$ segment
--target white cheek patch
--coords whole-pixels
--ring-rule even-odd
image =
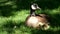
[[[36,8],[32,5],[31,6],[31,7],[34,11]]]

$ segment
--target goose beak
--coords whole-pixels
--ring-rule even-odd
[[[37,9],[42,9],[39,7],[37,7]]]

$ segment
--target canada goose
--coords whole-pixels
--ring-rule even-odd
[[[46,18],[46,15],[44,14],[35,14],[35,10],[40,9],[37,4],[34,3],[32,4],[30,10],[31,8],[30,14],[31,15],[27,16],[26,21],[26,25],[30,27],[32,27],[38,29],[43,28],[41,29],[47,30],[49,28],[49,24]]]

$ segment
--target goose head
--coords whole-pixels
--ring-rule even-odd
[[[36,3],[32,3],[31,5],[31,9],[34,10],[40,9],[40,8]]]
[[[30,7],[30,15],[33,16],[31,15],[35,16],[35,12],[37,9],[41,9],[40,8],[36,3],[32,3]]]

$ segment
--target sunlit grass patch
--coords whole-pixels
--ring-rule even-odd
[[[53,31],[59,31],[60,30],[60,26],[56,27],[51,27],[50,30]]]
[[[21,21],[24,22],[25,22],[26,17],[30,14],[26,13],[30,11],[28,10],[23,10],[15,12],[15,14],[12,18],[11,20],[16,23],[20,23]]]
[[[15,34],[18,34],[16,33],[20,34],[19,33],[22,34],[31,34],[31,29],[26,27],[22,25],[23,26],[19,26],[21,27],[15,30]]]
[[[7,31],[0,31],[0,34],[8,34]]]

